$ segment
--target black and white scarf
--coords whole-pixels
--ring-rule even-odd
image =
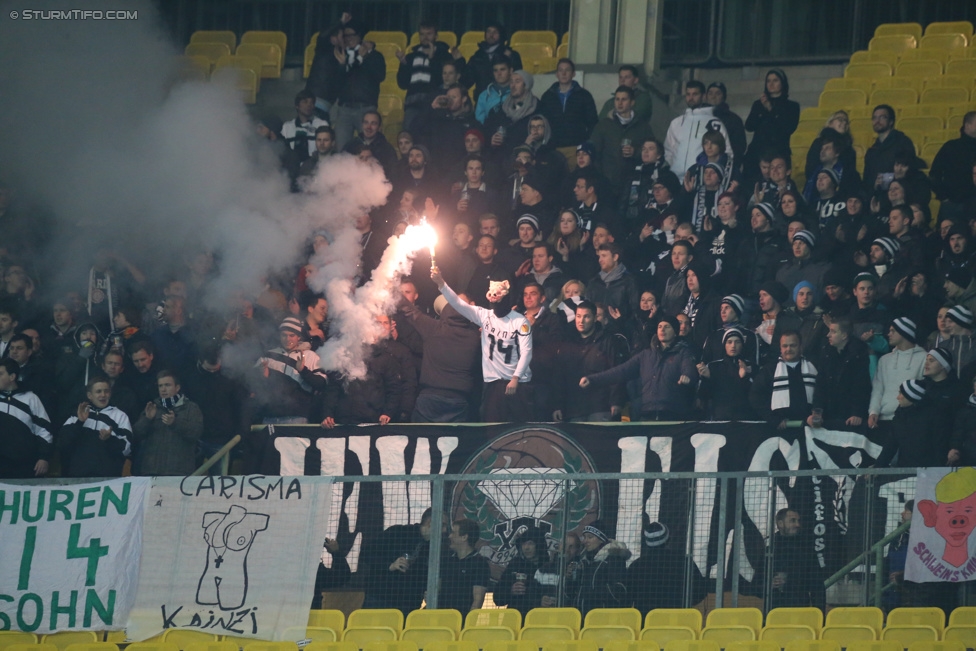
[[[774,372],[771,405],[773,411],[790,407],[790,398],[788,368],[788,363],[780,359],[777,364]],[[807,402],[812,404],[814,395],[814,389],[817,375],[817,371],[813,364],[807,360],[802,358],[798,362],[806,395]]]
[[[169,410],[174,409],[183,405],[184,401],[184,396],[181,392],[169,398],[160,398],[161,406]]]

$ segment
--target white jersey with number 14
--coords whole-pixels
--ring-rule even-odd
[[[489,382],[501,380],[508,381],[517,376],[520,383],[531,382],[530,366],[532,355],[532,346],[531,325],[525,316],[513,310],[503,317],[499,317],[491,310],[467,304],[460,299],[446,283],[440,291],[454,308],[463,316],[481,327],[482,363],[484,381]]]

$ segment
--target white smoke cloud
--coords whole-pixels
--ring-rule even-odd
[[[352,225],[356,214],[385,202],[390,188],[380,170],[343,154],[321,164],[307,194],[292,194],[271,145],[255,136],[255,123],[232,88],[213,83],[182,83],[177,80],[177,58],[183,47],[169,40],[151,2],[124,2],[125,9],[138,11],[138,21],[9,20],[9,13],[22,7],[3,1],[0,14],[0,173],[18,192],[43,206],[56,220],[54,255],[45,261],[47,286],[78,287],[98,247],[118,249],[146,272],[157,276],[176,267],[186,252],[197,247],[217,250],[221,261],[211,300],[239,291],[257,294],[267,273],[290,268],[313,229],[326,228],[335,238],[312,280],[313,287],[326,291],[339,338],[322,351],[328,366],[357,377],[363,369],[361,345],[373,332],[376,314],[391,309],[395,275],[409,263],[406,244],[391,246],[371,282],[354,292],[350,281],[359,263],[359,234]],[[32,9],[74,9],[71,2],[30,2]],[[85,9],[118,9],[109,3],[89,2]]]

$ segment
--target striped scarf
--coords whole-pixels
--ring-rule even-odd
[[[786,362],[780,359],[777,364],[774,372],[771,405],[773,411],[790,407],[790,399],[788,367]],[[812,404],[817,371],[813,364],[802,358],[799,363],[799,367],[806,396],[807,402]]]
[[[170,398],[161,398],[160,401],[163,408],[170,410],[182,406],[184,400],[184,396],[182,393],[178,393]]]

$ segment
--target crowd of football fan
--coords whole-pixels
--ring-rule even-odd
[[[591,421],[701,419],[764,420],[780,428],[797,419],[816,427],[864,431],[885,446],[877,465],[915,466],[976,463],[976,397],[970,389],[976,372],[976,280],[976,111],[964,116],[959,138],[945,144],[928,171],[888,105],[874,108],[875,139],[858,174],[847,113],[836,112],[810,147],[806,161],[791,160],[789,142],[801,113],[782,70],[770,70],[745,122],[729,109],[722,83],[686,82],[684,112],[672,121],[663,142],[650,131],[651,98],[635,66],[620,66],[618,89],[601,106],[574,79],[574,62],[560,59],[552,86],[539,90],[496,23],[469,60],[438,39],[435,25],[419,25],[420,44],[399,53],[398,85],[405,90],[404,130],[388,143],[376,107],[388,65],[349,14],[320,36],[307,87],[295,97],[296,116],[261,118],[256,138],[269,140],[297,193],[324,159],[347,152],[346,164],[380,166],[393,187],[387,204],[354,219],[362,242],[361,284],[378,264],[388,240],[425,216],[441,234],[435,271],[420,257],[413,276],[402,278],[397,312],[379,319],[382,337],[366,342],[366,377],[352,381],[321,367],[315,351],[329,338],[328,297],[308,289],[308,258],[253,296],[237,297],[230,313],[201,299],[220,264],[220,251],[189,252],[168,278],[147,278],[138,261],[108,248],[93,252],[90,272],[68,291],[47,287],[31,265],[48,234],[14,187],[0,187],[0,424],[0,477],[119,475],[128,459],[137,474],[185,474],[251,423],[385,424],[391,422]],[[332,245],[333,233],[309,233],[308,255]],[[801,165],[807,182],[800,188],[790,174]],[[942,202],[934,225],[929,210],[933,195]]]

